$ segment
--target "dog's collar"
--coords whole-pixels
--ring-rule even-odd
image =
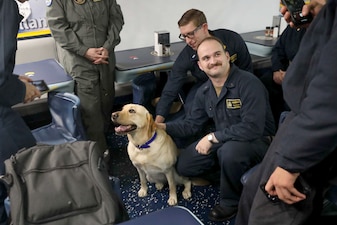
[[[157,132],[153,133],[155,134],[149,139],[151,140],[149,140],[145,143],[141,145],[140,145],[135,146],[139,149],[141,149],[150,148],[150,144],[154,141],[157,135]]]

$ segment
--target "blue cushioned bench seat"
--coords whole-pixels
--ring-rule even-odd
[[[173,207],[169,207],[138,217],[122,223],[119,224],[121,225],[202,225],[203,223],[188,209],[184,207],[180,206],[175,206]]]

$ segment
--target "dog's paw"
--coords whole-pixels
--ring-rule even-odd
[[[176,205],[177,203],[177,198],[175,197],[170,197],[167,202],[170,206]]]
[[[140,189],[138,192],[138,196],[140,197],[144,197],[147,196],[147,190],[143,189]]]
[[[163,183],[156,183],[155,186],[157,190],[162,190],[163,186],[164,187]]]
[[[187,199],[191,198],[192,195],[190,190],[184,190],[182,193],[183,198],[187,200]]]

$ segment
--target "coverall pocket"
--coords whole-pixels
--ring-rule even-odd
[[[96,88],[97,90],[98,85],[98,80],[90,80],[80,79],[76,79],[75,82],[75,87],[76,93],[80,93],[93,94],[93,91],[94,93]]]

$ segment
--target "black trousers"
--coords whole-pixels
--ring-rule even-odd
[[[212,170],[218,166],[220,167],[220,205],[225,206],[236,207],[238,205],[242,190],[241,177],[245,172],[255,165],[261,162],[269,146],[269,141],[263,138],[249,142],[237,141],[229,141],[222,143],[214,144],[209,155],[203,155],[198,153],[195,148],[198,142],[198,141],[190,145],[186,149],[182,149],[177,161],[177,172],[181,175],[189,177],[207,177]]]

